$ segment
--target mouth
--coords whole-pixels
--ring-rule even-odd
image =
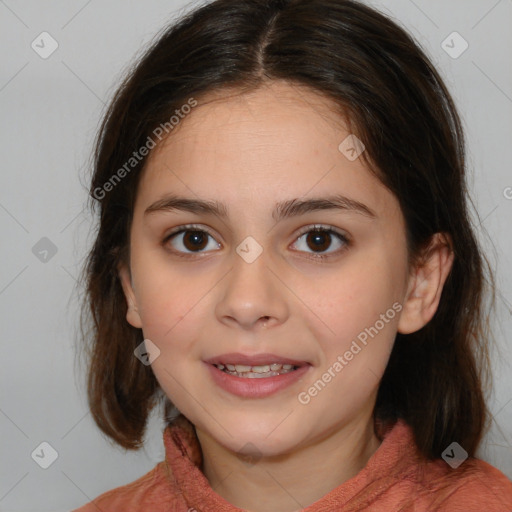
[[[277,363],[271,363],[263,365],[256,365],[252,366],[248,365],[238,364],[233,365],[228,363],[224,364],[220,363],[218,364],[214,364],[218,369],[229,375],[237,377],[253,379],[256,378],[265,378],[278,376],[295,371],[300,367],[296,365]]]
[[[211,358],[205,361],[205,362],[214,366],[219,370],[229,375],[237,377],[257,379],[273,377],[282,375],[293,372],[302,367],[310,365],[308,362],[292,359],[274,354],[265,353],[249,355],[240,353],[230,353]]]
[[[303,379],[312,367],[311,363],[267,353],[249,355],[238,353],[230,353],[217,356],[203,361],[210,370],[210,375],[214,383],[232,394],[246,398],[264,398],[284,389]]]

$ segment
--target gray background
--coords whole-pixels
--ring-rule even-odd
[[[189,2],[153,0],[143,2],[114,0],[32,1],[0,0],[0,43],[3,49],[0,76],[1,139],[0,210],[1,243],[0,298],[3,354],[1,378],[0,413],[1,444],[0,511],[66,511],[111,488],[131,481],[148,471],[162,456],[161,423],[153,416],[145,450],[129,454],[111,445],[93,424],[86,403],[80,361],[75,361],[79,304],[75,286],[79,270],[91,240],[92,219],[84,208],[91,144],[105,103],[111,96],[123,71],[146,42],[166,23],[188,9]],[[479,455],[512,477],[512,353],[510,338],[512,330],[512,239],[510,225],[512,210],[511,138],[512,130],[512,31],[512,0],[384,0],[371,3],[391,14],[415,35],[440,69],[456,99],[467,130],[471,189],[482,227],[481,234],[488,255],[497,270],[499,290],[495,331],[500,350],[492,355],[497,389],[490,402],[494,422]],[[40,57],[30,45],[45,30],[58,42],[58,48],[47,60]],[[58,459],[45,471],[30,456],[43,440],[57,451]],[[457,59],[447,54],[441,44],[455,30],[470,44]],[[461,42],[452,36],[447,41],[452,53],[461,50]]]

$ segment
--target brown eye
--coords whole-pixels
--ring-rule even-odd
[[[343,235],[332,229],[325,227],[316,227],[303,232],[303,234],[299,236],[293,245],[295,249],[320,257],[332,255],[334,253],[338,253],[344,249],[349,245],[348,239]]]
[[[183,244],[185,248],[191,251],[204,249],[206,247],[208,240],[208,235],[201,231],[186,231],[183,238]]]
[[[332,237],[330,233],[325,231],[311,231],[307,234],[306,241],[308,247],[314,251],[322,252],[328,249],[332,242]]]
[[[181,230],[172,234],[165,239],[163,243],[170,245],[174,252],[188,254],[206,252],[211,250],[220,248],[220,244],[206,231],[198,229],[181,229]]]

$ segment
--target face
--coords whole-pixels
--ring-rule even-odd
[[[234,453],[250,442],[264,455],[283,454],[315,442],[365,416],[371,416],[377,390],[393,344],[408,283],[405,225],[397,199],[368,171],[364,161],[341,144],[350,134],[327,100],[306,89],[278,82],[244,95],[203,98],[166,141],[151,155],[139,185],[131,230],[129,267],[120,272],[129,305],[128,319],[161,351],[151,367],[169,399],[202,431]],[[254,362],[259,366],[289,360],[300,368],[271,377],[256,378],[231,376],[206,361],[213,359],[219,363]]]

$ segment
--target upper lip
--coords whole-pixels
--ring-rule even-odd
[[[230,364],[234,365],[238,364],[250,366],[254,366],[277,363],[278,364],[289,364],[295,366],[303,366],[309,364],[308,362],[296,360],[270,353],[264,353],[249,355],[238,353],[228,353],[216,356],[204,361],[207,363],[216,365],[219,364]]]

